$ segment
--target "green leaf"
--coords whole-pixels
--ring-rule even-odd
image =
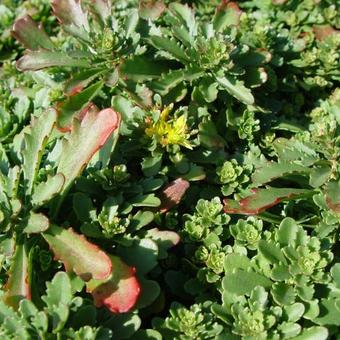
[[[5,286],[5,293],[4,300],[7,305],[11,306],[17,310],[19,303],[22,299],[30,299],[31,297],[30,287],[29,280],[29,263],[27,255],[26,246],[23,244],[17,244],[15,249],[15,253],[12,262],[9,273],[9,277],[7,282]]]
[[[51,282],[47,282],[46,285],[47,286],[46,295],[42,296],[42,299],[45,303],[53,320],[53,333],[56,333],[62,329],[66,322],[68,318],[69,314],[69,307],[67,307],[71,304],[72,296],[71,285],[70,280],[68,276],[65,272],[58,272],[54,277]]]
[[[335,284],[338,289],[340,289],[340,263],[336,263],[331,269],[330,271]]]
[[[53,49],[54,45],[42,27],[37,25],[29,15],[25,15],[27,16],[22,17],[15,21],[13,26],[12,35],[19,41],[27,48],[31,50],[38,50],[39,48],[46,49]]]
[[[162,340],[162,336],[158,331],[151,329],[140,329],[130,337],[130,340]]]
[[[288,217],[284,219],[283,219],[276,234],[277,236],[277,240],[280,244],[285,246],[288,245],[294,245],[296,240],[298,237],[299,232],[301,229],[297,224],[294,219]]]
[[[80,123],[76,118],[73,122],[73,127],[67,139],[63,140],[62,151],[58,167],[56,172],[64,174],[65,182],[63,189],[63,193],[65,193],[76,178],[82,171],[93,155],[103,146],[114,130],[118,128],[120,123],[120,117],[116,112],[109,108],[110,109],[105,109],[97,113],[90,110],[85,115]]]
[[[286,259],[283,254],[279,246],[273,242],[262,240],[260,240],[258,244],[258,248],[260,252],[270,263],[274,264],[278,264],[281,262],[285,264],[286,264]]]
[[[69,96],[67,100],[65,101],[59,106],[58,125],[61,130],[69,130],[73,119],[77,113],[78,113],[88,105],[89,105],[91,100],[97,96],[101,90],[104,84],[102,81],[98,81],[97,83],[93,84],[81,92],[74,95]],[[85,108],[89,110],[89,107]]]
[[[150,83],[150,88],[155,91],[164,96],[167,94],[179,84],[183,82],[185,77],[184,71],[182,70],[171,70],[167,73],[164,73],[159,77],[155,80]]]
[[[180,237],[176,232],[172,231],[164,230],[160,230],[156,228],[152,228],[154,229],[149,229],[146,234],[146,238],[150,238],[156,242],[159,250],[159,254],[158,257],[159,259],[163,259],[167,258],[167,250],[178,244],[180,241]]]
[[[73,210],[74,210],[77,217],[81,222],[87,222],[92,220],[93,218],[96,219],[96,210],[92,202],[91,198],[87,195],[83,193],[78,192],[73,195]]]
[[[17,61],[17,66],[18,70],[23,71],[34,71],[53,66],[64,67],[72,67],[87,68],[91,67],[91,65],[88,60],[89,59],[72,57],[67,54],[63,52],[43,50],[36,51],[27,51],[26,54]]]
[[[287,317],[287,319],[291,322],[296,322],[303,316],[305,311],[305,307],[303,303],[300,303],[298,302],[285,307],[285,313]]]
[[[148,194],[146,195],[140,195],[136,196],[131,200],[128,202],[133,205],[131,206],[138,207],[159,207],[161,204],[161,200],[153,194]]]
[[[253,289],[257,286],[261,286],[265,288],[271,288],[272,283],[269,279],[262,275],[252,271],[247,271],[239,269],[234,270],[236,271],[231,272],[227,272],[222,282],[222,285],[224,289],[231,293],[239,295],[250,294]]]
[[[231,95],[243,103],[247,105],[251,105],[254,104],[255,100],[250,90],[244,86],[242,82],[233,78],[229,76],[224,76],[226,77],[216,77],[217,82],[226,89],[229,93]]]
[[[331,325],[340,326],[340,311],[337,307],[337,299],[322,299],[319,303],[320,312],[317,318],[314,319],[313,322],[320,325]]]
[[[34,191],[31,200],[32,205],[36,208],[41,206],[45,204],[49,201],[54,197],[60,193],[63,187],[65,180],[64,176],[60,173],[55,174],[57,175],[52,176],[48,176],[47,180],[44,182],[39,183],[34,189]]]
[[[73,75],[72,78],[67,81],[66,82],[64,88],[65,93],[71,96],[73,96],[80,92],[87,86],[95,79],[104,73],[105,73],[105,70],[101,68],[93,68],[95,69],[83,70],[80,72]]]
[[[199,125],[199,131],[198,135],[200,143],[200,145],[208,149],[219,150],[225,147],[226,143],[224,139],[219,135],[215,124],[214,123],[211,119],[203,119],[201,123]]]
[[[328,339],[328,331],[326,328],[322,327],[313,326],[313,327],[303,329],[302,333],[299,335],[291,339],[294,340],[324,340]]]
[[[309,183],[312,187],[316,188],[322,186],[328,179],[331,174],[332,170],[330,166],[323,165],[325,166],[317,166],[313,169],[311,170]]]
[[[46,304],[49,309],[52,310],[54,306],[58,306],[59,304],[70,305],[72,298],[71,283],[68,275],[64,272],[57,272],[53,278],[51,282],[47,282],[46,285],[47,286],[46,295],[42,296],[42,299]]]
[[[33,185],[37,175],[39,168],[41,160],[42,155],[50,134],[56,121],[56,112],[54,109],[50,109],[44,112],[39,118],[33,117],[31,121],[30,128],[25,134],[24,141],[25,146],[22,152],[23,162],[22,166],[25,182],[25,187],[26,195],[31,195],[33,189]]]
[[[30,234],[41,233],[45,231],[49,228],[50,224],[49,220],[46,216],[41,213],[35,213],[31,211],[28,216],[28,218],[24,223],[24,227],[23,232],[27,234]]]
[[[226,213],[236,214],[253,215],[258,214],[279,203],[283,200],[287,200],[294,199],[308,195],[312,194],[311,190],[283,188],[277,188],[269,187],[265,189],[254,189],[252,194],[244,198],[239,201],[235,201],[228,199],[224,200],[225,205],[224,209]]]
[[[247,256],[235,253],[227,254],[224,260],[224,268],[226,273],[228,272],[232,273],[235,269],[241,269],[246,271],[247,270],[252,267],[252,265],[248,257]]]
[[[156,62],[143,56],[135,56],[128,59],[121,65],[119,70],[121,74],[124,79],[136,81],[147,81],[156,78],[158,79],[162,73],[167,72],[168,68],[164,63]]]
[[[159,285],[156,281],[151,280],[141,279],[140,281],[141,289],[141,293],[137,303],[136,306],[137,309],[141,309],[151,305],[158,297],[161,291],[161,289]]]
[[[215,15],[213,19],[213,26],[216,32],[223,32],[227,27],[232,26],[237,26],[239,23],[242,12],[239,7],[238,8],[237,2],[231,1],[233,2],[222,2],[220,6],[219,5],[217,9]]]
[[[277,178],[290,174],[298,172],[299,173],[307,173],[310,171],[309,168],[293,163],[289,162],[285,162],[277,163],[273,162],[269,162],[262,166],[257,168],[252,177],[252,181],[254,186],[259,186],[263,184],[267,183]]]
[[[47,233],[43,233],[43,236],[53,251],[57,259],[62,261],[67,271],[73,271],[85,281],[92,279],[90,278],[101,279],[107,279],[111,274],[112,268],[110,258],[97,246],[86,240],[84,236],[76,233],[71,229],[67,229],[61,228],[55,225],[51,225]]]
[[[130,339],[133,334],[140,328],[141,324],[141,320],[139,316],[135,314],[131,313],[125,313],[127,314],[116,315],[112,316],[109,320],[103,323],[103,327],[109,328],[114,331],[114,339],[116,340],[126,339]]]
[[[135,240],[132,246],[126,248],[124,247],[118,247],[117,252],[124,260],[129,265],[136,267],[137,271],[139,275],[147,273],[157,265],[158,261],[157,262],[159,250],[156,242],[150,239],[146,239]]]
[[[271,290],[271,293],[276,303],[280,304],[281,305],[288,305],[292,304],[295,300],[295,293],[294,288],[285,283],[276,283],[272,286]]]
[[[195,31],[196,25],[194,12],[188,5],[184,4],[181,4],[177,2],[174,2],[170,3],[169,8],[170,12],[179,20],[181,24],[185,25],[187,29],[191,32]]]
[[[150,42],[151,40],[152,45],[160,50],[168,52],[173,58],[184,63],[188,62],[188,58],[184,51],[183,47],[173,39],[154,35],[150,37]]]

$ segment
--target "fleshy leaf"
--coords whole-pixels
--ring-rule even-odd
[[[24,138],[25,145],[24,149],[22,153],[23,159],[23,163],[22,167],[24,175],[25,181],[25,190],[27,195],[30,195],[32,192],[34,181],[37,175],[42,155],[49,136],[51,132],[56,121],[56,111],[53,109],[49,109],[38,118],[34,117],[32,119],[30,127]]]
[[[101,19],[104,25],[106,23],[107,19],[111,14],[111,0],[93,0],[92,3],[93,8],[95,12]]]
[[[328,339],[328,330],[324,327],[320,327],[315,326],[308,328],[304,328],[303,330],[298,336],[294,337],[294,340],[324,340]]]
[[[253,105],[255,101],[253,96],[250,90],[244,86],[242,82],[240,81],[227,76],[223,77],[216,77],[217,82],[226,89],[229,93],[231,95],[243,103],[247,105]]]
[[[240,17],[242,13],[236,2],[232,1],[230,2],[222,1],[222,3],[217,9],[213,22],[214,27],[215,31],[220,32],[222,32],[226,27],[239,25]]]
[[[337,213],[340,213],[340,181],[336,182],[332,181],[334,182],[329,182],[326,188],[325,193],[325,198],[327,206],[332,210]]]
[[[262,166],[255,171],[252,177],[252,181],[255,186],[259,186],[263,184],[267,183],[275,179],[295,172],[308,173],[310,170],[306,167],[293,163],[285,162],[279,163],[273,162],[269,162],[263,166]]]
[[[231,293],[239,295],[250,294],[253,289],[257,286],[261,286],[265,288],[270,288],[272,284],[271,280],[262,275],[252,271],[245,271],[237,268],[234,272],[227,272],[223,280],[222,284],[224,289]]]
[[[73,127],[71,132],[67,139],[63,141],[61,156],[57,171],[63,174],[65,178],[65,182],[63,190],[65,192],[73,181],[78,176],[94,154],[98,150],[103,146],[115,129],[117,129],[120,123],[120,116],[110,108],[107,108],[97,113],[91,110],[85,113],[85,115],[81,122],[75,118],[73,122]]]
[[[26,71],[30,70],[33,71],[54,66],[58,66],[60,67],[65,66],[72,67],[87,68],[91,66],[88,60],[89,59],[72,57],[67,54],[63,52],[44,50],[39,50],[35,51],[29,51],[22,57],[17,61],[17,69],[21,71]]]
[[[88,32],[89,26],[87,16],[82,9],[80,0],[52,0],[51,4],[55,15],[62,24],[68,26],[72,25],[76,26],[80,28],[85,28]]]
[[[18,309],[19,303],[22,299],[30,299],[31,295],[29,281],[29,263],[26,250],[26,246],[23,244],[17,244],[16,247],[15,252],[10,269],[9,278],[5,286],[6,291],[4,301],[5,299],[6,304]]]
[[[103,86],[104,82],[100,81],[94,84],[93,84],[81,92],[74,95],[69,96],[58,108],[58,127],[62,130],[68,130],[76,113],[87,107],[92,99],[97,95]]]
[[[31,201],[34,207],[38,207],[43,205],[53,198],[54,197],[62,190],[65,180],[65,179],[63,175],[64,174],[58,173],[57,174],[53,176],[49,176],[46,181],[47,182],[42,182],[37,185],[34,189],[34,190]]]
[[[311,193],[311,191],[302,189],[278,188],[269,187],[265,189],[253,189],[253,194],[244,198],[239,201],[229,200],[231,199],[225,199],[224,202],[225,205],[224,210],[227,213],[234,214],[255,215],[260,213],[271,207],[276,205],[284,200],[294,199]]]
[[[161,194],[161,201],[160,212],[164,213],[165,212],[169,210],[180,202],[185,193],[189,187],[189,182],[181,178],[177,178],[177,179],[168,184],[162,191]]]
[[[148,19],[155,20],[159,17],[161,16],[165,9],[166,8],[164,2],[159,0],[140,0],[139,5],[139,13],[140,17],[147,20]]]
[[[27,221],[25,221],[25,226],[23,230],[23,232],[29,234],[40,233],[46,231],[49,227],[50,225],[49,220],[46,216],[41,213],[35,213],[31,211],[28,217]]]
[[[56,258],[57,259],[62,261],[67,271],[73,271],[85,281],[89,280],[92,278],[100,280],[106,279],[110,276],[112,268],[110,258],[98,246],[91,243],[82,235],[77,234],[71,229],[67,229],[61,228],[53,224],[46,233],[43,233],[43,236],[50,246],[54,253]]]
[[[67,273],[63,272],[57,272],[53,278],[51,282],[47,282],[46,287],[47,285],[46,295],[42,296],[42,299],[51,310],[52,310],[54,306],[58,306],[59,304],[63,304],[67,305],[71,303],[72,297],[71,283]]]
[[[31,50],[38,50],[39,48],[48,49],[53,49],[54,45],[42,27],[37,25],[33,19],[28,15],[27,15],[17,20],[14,24],[13,27],[12,35],[19,41],[27,48]]]
[[[136,303],[140,293],[140,285],[135,275],[135,271],[134,267],[130,267],[123,262],[119,257],[114,256],[110,256],[112,263],[112,267],[113,269],[111,277],[106,281],[92,280],[87,283],[87,291],[91,293],[94,299],[96,307],[105,306],[114,313],[124,313],[132,309]]]

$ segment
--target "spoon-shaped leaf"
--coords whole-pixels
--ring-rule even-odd
[[[98,246],[87,241],[85,237],[76,233],[71,229],[65,229],[52,224],[46,233],[43,233],[43,236],[48,243],[55,255],[56,259],[62,261],[65,267],[66,271],[73,271],[85,281],[87,281],[93,278],[100,280],[106,279],[111,275],[112,265],[110,259]]]
[[[140,293],[140,285],[135,275],[135,268],[127,265],[118,257],[114,256],[110,256],[112,263],[113,270],[112,274],[108,280],[92,280],[87,283],[87,291],[93,295],[94,301],[96,306],[99,307],[104,305],[111,311],[115,313],[124,313],[132,309],[135,304],[136,303]]]
[[[6,293],[5,294],[5,299],[6,304],[18,309],[19,303],[22,299],[30,299],[31,295],[29,283],[29,264],[25,244],[17,244],[16,247],[15,252],[9,273],[9,278],[5,286]]]

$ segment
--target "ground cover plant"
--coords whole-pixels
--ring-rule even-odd
[[[0,9],[0,339],[204,339],[233,340],[284,339],[307,340],[340,339],[340,266],[339,255],[340,187],[340,70],[339,65],[340,33],[339,4],[332,0],[210,0],[175,1],[153,0],[1,0]]]

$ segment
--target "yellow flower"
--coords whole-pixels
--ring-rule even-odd
[[[150,127],[146,128],[145,131],[146,135],[150,137],[155,137],[158,143],[165,147],[168,145],[181,145],[187,148],[192,149],[190,142],[188,140],[190,135],[187,131],[186,118],[184,114],[176,119],[169,119],[169,113],[171,112],[172,106],[167,106],[161,113],[157,122],[153,123]]]

